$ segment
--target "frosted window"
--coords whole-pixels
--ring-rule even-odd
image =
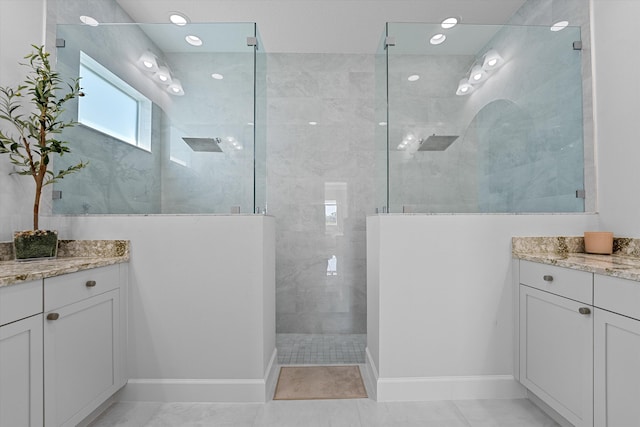
[[[141,125],[145,122],[150,122],[150,101],[122,80],[84,53],[81,53],[80,68],[81,86],[85,96],[79,98],[78,115],[78,122],[119,140],[149,150],[149,143],[150,135],[141,135],[141,129],[149,128]]]

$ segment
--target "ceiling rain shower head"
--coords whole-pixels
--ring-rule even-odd
[[[183,137],[182,139],[190,146],[193,151],[198,152],[223,152],[219,145],[222,141],[220,137],[212,138]]]
[[[435,134],[425,139],[421,139],[419,147],[417,151],[443,151],[447,149],[459,136],[447,135],[435,135]]]

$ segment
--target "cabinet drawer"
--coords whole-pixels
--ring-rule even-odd
[[[545,264],[521,260],[520,263],[520,283],[538,289],[562,296],[587,304],[592,305],[593,299],[593,274],[585,271],[576,270]]]
[[[640,319],[640,282],[607,276],[597,275],[594,275],[594,305],[603,309],[637,319]]]
[[[96,268],[54,277],[45,279],[44,286],[44,312],[52,310],[108,291],[114,289],[119,288],[119,265]]]
[[[42,280],[35,280],[33,281],[0,287],[0,326],[12,322],[37,314],[42,313],[43,308],[42,291]]]

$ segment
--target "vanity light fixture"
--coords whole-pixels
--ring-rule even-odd
[[[171,94],[177,96],[182,96],[185,94],[182,86],[180,81],[177,79],[173,79],[171,83],[168,85],[166,90]]]
[[[454,27],[459,23],[459,19],[455,17],[451,17],[444,19],[441,24],[442,29],[449,29]]]
[[[190,22],[189,18],[185,15],[180,12],[170,12],[169,18],[170,22],[178,26],[183,26]]]
[[[90,16],[84,15],[83,15],[79,17],[79,18],[82,23],[86,25],[92,26],[94,27],[99,25],[99,22],[94,18]]]
[[[466,78],[464,78],[460,80],[456,93],[456,95],[461,96],[469,95],[471,93],[475,90],[475,87],[468,82],[470,81]]]
[[[219,80],[221,80],[225,77],[221,74],[217,73],[213,73],[212,75],[211,73],[211,77],[214,79]]]
[[[479,84],[485,81],[487,77],[487,72],[483,69],[481,65],[477,64],[475,65],[474,65],[471,71],[468,81],[471,84]]]
[[[442,43],[446,40],[446,36],[444,34],[440,33],[433,35],[430,40],[430,43],[433,45],[438,45]]]
[[[158,69],[153,76],[153,79],[157,82],[168,85],[172,82],[172,79],[170,70],[165,66],[159,66]]]
[[[411,82],[412,82],[416,81],[420,79],[420,76],[416,74],[414,74],[409,76],[408,76],[407,80]]]
[[[158,67],[157,58],[154,54],[149,51],[145,51],[139,58],[137,62],[138,67],[146,71],[150,72],[154,72],[158,71]]]
[[[187,35],[185,38],[186,42],[193,46],[200,46],[204,43],[203,42],[198,36],[192,35]]]
[[[499,55],[497,51],[491,48],[484,56],[482,68],[486,71],[490,71],[498,68],[503,65],[504,59]]]
[[[570,23],[566,20],[562,20],[555,23],[550,27],[550,31],[556,32],[564,30],[569,24]]]

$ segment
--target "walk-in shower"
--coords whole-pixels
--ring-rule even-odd
[[[170,24],[135,24],[61,25],[57,27],[57,69],[66,77],[80,77],[85,97],[67,113],[69,118],[81,122],[63,136],[72,143],[72,153],[61,158],[60,167],[82,160],[90,164],[82,174],[55,183],[54,214],[157,214],[244,213],[264,212],[266,201],[265,58],[255,23],[207,23],[182,26]]]
[[[582,72],[583,57],[580,27],[569,27],[556,31],[548,26],[486,25],[461,24],[444,30],[440,24],[414,23],[388,23],[376,57],[377,94],[376,114],[377,178],[377,204],[379,212],[463,213],[484,212],[580,212],[585,210]]]

